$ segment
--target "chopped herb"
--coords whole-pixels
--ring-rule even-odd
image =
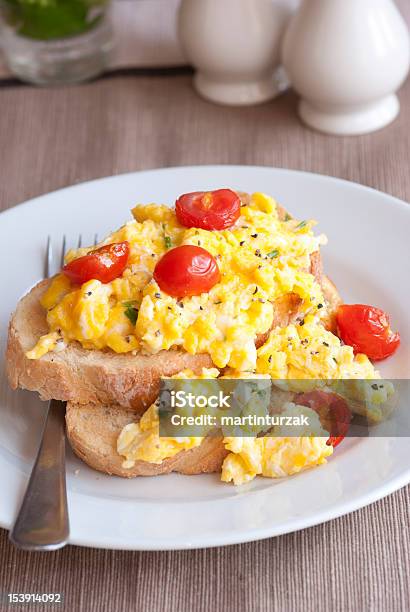
[[[164,240],[165,246],[166,249],[170,249],[172,246],[172,241],[170,237],[171,236],[164,236]]]
[[[124,312],[124,313],[133,325],[135,325],[138,317],[138,309],[132,306],[127,306],[127,307]]]
[[[273,250],[267,254],[267,257],[272,259],[278,257],[279,253],[279,250],[277,249],[275,249]]]
[[[256,249],[255,252],[255,256],[260,257],[261,257],[261,253],[260,249]]]
[[[300,229],[304,228],[307,224],[307,221],[303,220],[305,221],[302,221],[297,225],[295,229]]]
[[[157,337],[161,335],[161,331],[159,329],[155,331],[155,336],[157,336]]]
[[[199,240],[198,239],[197,246],[201,246],[201,241]]]
[[[222,301],[220,300],[215,302],[214,301],[214,305],[218,305],[222,303]]]
[[[288,214],[290,213],[286,213],[284,221],[287,222],[287,221],[291,220],[292,217]]]
[[[333,359],[336,364],[338,364],[338,362],[336,358],[334,356]]]

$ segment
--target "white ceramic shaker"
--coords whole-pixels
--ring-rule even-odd
[[[302,97],[299,108],[301,119],[310,126],[324,132],[335,134],[361,134],[379,129],[393,121],[399,113],[399,102],[395,93],[405,79],[410,66],[410,49],[408,28],[392,0],[302,0],[301,6],[290,22],[283,40],[282,54],[284,66],[294,88]]]
[[[275,97],[286,85],[278,70],[280,63],[280,46],[285,27],[297,0],[182,0],[179,13],[179,36],[186,57],[197,70],[194,80],[195,87],[202,96],[214,102],[231,105],[244,105],[260,103]]]

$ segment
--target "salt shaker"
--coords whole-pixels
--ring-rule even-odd
[[[202,96],[217,103],[232,105],[243,105],[260,103],[275,97],[283,88],[283,79],[278,71],[280,63],[280,47],[282,36],[296,0],[182,0],[179,13],[179,33],[181,44],[187,58],[197,70],[194,80],[195,87]]]
[[[302,98],[299,107],[299,115],[308,125],[324,132],[336,134],[360,134],[380,129],[395,119],[400,109],[396,92],[406,77],[410,63],[410,49],[408,28],[392,0],[302,0],[301,6],[290,22],[283,41],[282,54],[284,66],[293,86]]]

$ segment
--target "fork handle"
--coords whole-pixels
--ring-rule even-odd
[[[10,539],[14,545],[25,550],[54,550],[62,547],[67,543],[69,534],[69,525],[66,490],[65,467],[65,440],[64,425],[65,403],[55,400],[50,400],[41,443],[28,485],[16,522],[10,534]]]

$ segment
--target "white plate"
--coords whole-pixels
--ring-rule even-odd
[[[410,361],[408,239],[410,232],[410,207],[394,198],[358,185],[323,176],[270,168],[218,166],[167,169],[116,176],[70,187],[35,199],[0,215],[0,269],[3,282],[0,306],[1,328],[1,355],[4,350],[7,321],[19,297],[41,277],[46,236],[51,233],[57,246],[64,231],[75,242],[79,230],[90,242],[96,231],[102,234],[121,225],[129,216],[129,209],[137,202],[163,202],[171,204],[183,192],[227,186],[246,191],[262,191],[272,194],[299,218],[315,218],[320,221],[319,229],[329,236],[329,245],[323,249],[326,270],[346,299],[378,305],[391,313],[395,325],[402,334],[402,346],[396,355],[384,364],[382,372],[386,376],[407,378]],[[97,547],[124,549],[177,549],[214,546],[255,540],[304,528],[350,512],[387,495],[410,481],[409,438],[348,439],[334,454],[327,465],[281,481],[258,478],[240,489],[221,483],[218,475],[189,476],[173,475],[128,481],[95,473],[68,451],[67,474],[72,543]],[[44,414],[44,405],[30,392],[10,392],[4,379],[0,387],[0,525],[10,527],[18,509],[37,448]]]

